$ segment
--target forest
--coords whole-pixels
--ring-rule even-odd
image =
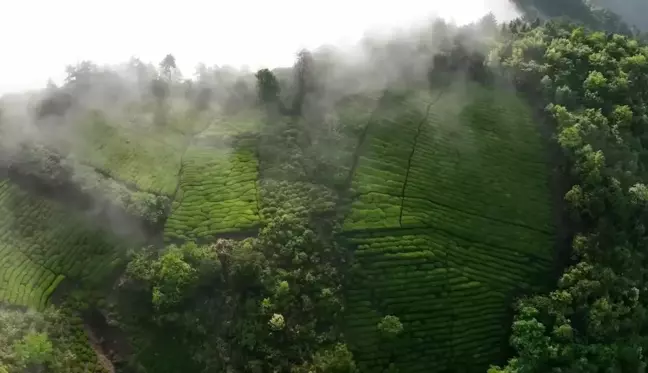
[[[49,83],[43,90],[0,96],[0,372],[135,372],[446,373],[646,372],[648,341],[648,157],[648,23],[637,15],[647,8],[642,1],[584,0],[513,0],[522,16],[510,22],[500,22],[491,14],[463,27],[436,18],[421,28],[385,37],[366,37],[353,55],[330,46],[297,52],[293,67],[246,71],[227,66],[198,66],[192,78],[177,67],[182,55],[166,54],[157,65],[136,59],[110,66],[87,61],[68,66],[63,84]]]

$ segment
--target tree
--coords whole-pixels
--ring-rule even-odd
[[[387,315],[378,323],[377,327],[380,333],[384,336],[390,338],[395,337],[403,331],[403,326],[398,317],[391,315]]]
[[[177,70],[176,60],[174,56],[171,54],[167,54],[160,63],[159,66],[163,73],[166,77],[167,82],[171,82],[171,75],[174,70]]]
[[[51,361],[53,357],[53,346],[46,333],[30,331],[20,340],[13,344],[14,353],[19,364],[26,367],[35,366],[41,366]]]
[[[646,85],[645,73],[648,51],[636,41],[620,35],[594,32],[570,24],[550,22],[545,25],[513,35],[512,48],[504,49],[503,61],[514,73],[523,75],[526,83],[523,87],[532,100],[538,100],[537,92],[544,92],[546,112],[557,128],[557,140],[569,164],[571,189],[564,195],[573,212],[571,219],[575,230],[572,245],[573,264],[566,269],[553,291],[521,299],[518,303],[510,342],[518,353],[504,368],[492,367],[488,373],[505,372],[640,372],[645,370],[645,338],[647,300],[641,289],[646,289],[645,253],[648,233],[643,223],[647,213],[644,202],[648,195],[644,186],[646,161],[639,155],[645,153],[646,139],[637,140],[646,129],[644,120],[648,95],[645,90],[630,89]]]
[[[195,249],[195,245],[190,244],[180,247],[172,245],[158,258],[153,259],[154,255],[150,249],[141,251],[128,265],[127,272],[130,278],[148,283],[151,290],[151,303],[155,309],[162,314],[178,304],[185,298],[191,296],[191,290],[198,278],[198,271],[188,261]]]
[[[202,111],[208,108],[213,95],[212,88],[205,86],[199,88],[195,100],[194,104],[197,110]]]
[[[82,367],[84,363],[93,364],[96,360],[91,347],[83,344],[83,340],[78,340],[78,335],[83,335],[83,330],[79,330],[78,320],[74,319],[71,314],[62,312],[53,308],[48,308],[41,312],[30,310],[21,310],[0,308],[0,372],[24,372],[45,371],[55,373],[71,372],[71,367]],[[73,355],[72,349],[78,353]]]
[[[280,87],[278,82],[274,74],[270,70],[266,69],[260,69],[255,75],[257,82],[257,90],[259,101],[266,104],[275,104],[279,101]]]
[[[86,89],[90,82],[91,76],[97,72],[98,68],[95,64],[90,61],[85,60],[76,65],[70,65],[66,66],[65,71],[67,75],[65,79],[66,84],[74,84],[78,86],[83,85]]]
[[[58,89],[46,94],[48,95],[39,102],[36,108],[36,116],[42,119],[51,116],[64,116],[72,106],[74,102],[74,99],[72,95],[62,90]]]
[[[342,343],[338,343],[333,346],[317,353],[314,357],[313,364],[314,371],[318,373],[355,373],[358,371],[356,367],[353,355],[348,349],[347,345]]]
[[[168,97],[169,93],[169,86],[168,82],[163,80],[159,78],[156,78],[151,81],[150,90],[153,96],[157,99],[160,104]]]
[[[285,328],[285,320],[283,315],[276,313],[275,312],[271,318],[268,323],[271,329],[275,331],[279,331]]]
[[[299,52],[297,56],[297,60],[294,67],[296,87],[296,90],[292,105],[292,113],[295,115],[301,115],[306,96],[314,92],[315,88],[315,72],[314,70],[315,66],[314,59],[310,51],[304,49]]]

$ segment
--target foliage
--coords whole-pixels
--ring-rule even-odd
[[[277,103],[279,97],[280,91],[279,83],[274,75],[270,70],[266,69],[260,69],[255,75],[257,82],[257,89],[259,101],[263,103],[268,104]]]
[[[616,14],[607,9],[598,8],[593,6],[589,0],[511,0],[525,15],[527,19],[546,18],[559,18],[582,24],[593,29],[602,30],[630,35],[632,34],[631,28]],[[600,3],[608,0],[594,0]]]
[[[637,0],[618,1],[616,0],[591,0],[591,3],[600,7],[606,8],[622,17],[624,21],[632,26],[635,26],[644,32],[648,32],[648,22],[643,15],[648,14],[648,5],[645,1]]]
[[[137,254],[128,266],[129,286],[149,294],[151,311],[159,327],[180,327],[195,360],[208,371],[220,371],[224,369],[248,369],[252,365],[258,365],[260,369],[277,369],[288,372],[292,364],[310,361],[319,347],[336,341],[339,332],[335,328],[335,320],[341,313],[340,288],[340,276],[332,261],[338,261],[339,254],[336,247],[322,241],[308,225],[292,215],[278,215],[261,230],[259,237],[242,241],[218,240],[215,244],[204,246],[188,243],[180,247],[170,246],[159,257],[151,249]]]
[[[157,68],[133,60],[128,70],[138,81],[138,94],[129,97],[119,88],[125,81],[94,87],[111,73],[88,62],[69,68],[65,86],[52,89],[37,106],[39,116],[67,116],[84,119],[49,132],[76,133],[82,139],[65,139],[63,146],[22,147],[13,166],[54,188],[75,184],[99,206],[108,204],[164,229],[165,246],[143,248],[134,253],[117,292],[116,319],[136,346],[128,368],[152,371],[305,372],[409,371],[477,371],[502,356],[508,302],[515,295],[537,289],[551,267],[556,223],[552,221],[545,148],[528,105],[500,84],[503,77],[512,77],[516,87],[546,112],[574,183],[564,196],[576,234],[573,240],[573,261],[551,293],[525,297],[517,304],[511,343],[518,353],[504,368],[492,367],[488,372],[639,372],[645,370],[646,286],[647,151],[648,47],[624,35],[588,31],[564,22],[514,21],[499,32],[492,14],[465,29],[435,23],[436,43],[391,44],[370,54],[391,76],[371,76],[389,90],[340,98],[326,90],[335,74],[310,51],[301,51],[293,68],[239,76],[220,68],[199,67],[196,80],[182,80],[173,55],[167,55]],[[99,281],[119,264],[121,248],[74,219],[74,226],[53,224],[70,218],[65,209],[45,199],[35,199],[5,183],[0,186],[2,207],[7,207],[2,231],[0,300],[42,308],[64,278]],[[0,372],[21,369],[79,370],[81,359],[96,365],[94,353],[77,341],[85,338],[78,319],[65,317],[53,322],[29,321],[0,335]],[[629,34],[629,28],[615,15],[581,0],[551,1],[518,0],[529,18],[563,16],[592,27]],[[108,98],[101,103],[133,115],[115,118],[83,109],[97,95]],[[407,62],[389,67],[390,53]],[[421,82],[421,70],[428,74],[431,91]],[[63,325],[76,333],[72,338],[53,325]],[[493,42],[510,37],[489,56]],[[353,272],[349,276],[350,247],[354,249]],[[254,77],[260,106],[254,106]],[[493,61],[501,64],[499,71],[488,69]]]
[[[505,320],[510,296],[536,287],[549,273],[552,263],[553,227],[544,148],[528,105],[513,93],[497,86],[487,87],[467,81],[458,71],[450,83],[426,91],[388,92],[379,103],[370,121],[352,181],[353,199],[343,226],[348,243],[354,247],[354,270],[347,286],[348,302],[346,336],[360,369],[366,371],[397,369],[403,372],[428,370],[441,371],[477,371],[484,369],[502,354],[502,340],[506,338],[506,331],[498,320]],[[385,313],[400,318],[403,328],[399,338],[384,338],[377,327]]]
[[[0,183],[0,205],[5,212],[0,220],[0,264],[4,274],[0,280],[0,301],[42,309],[47,305],[52,294],[64,279],[84,280],[87,285],[97,285],[114,271],[122,259],[125,250],[124,243],[102,229],[94,226],[88,222],[86,217],[77,212],[70,213],[63,204],[30,194],[11,182],[5,181]]]
[[[165,237],[166,241],[179,240],[213,240],[219,233],[249,231],[259,225],[257,184],[258,170],[258,161],[252,146],[234,146],[234,149],[228,149],[218,146],[200,146],[196,145],[189,148],[185,154],[176,196],[171,206],[171,212],[165,226]]]
[[[318,353],[317,352],[313,360],[313,371],[320,373],[353,373],[358,372],[353,359],[353,355],[344,344],[339,343]]]
[[[391,315],[387,315],[381,319],[377,326],[380,333],[389,338],[394,337],[401,333],[403,330],[403,326],[398,317]]]
[[[647,212],[643,197],[646,168],[645,161],[646,91],[637,87],[645,86],[648,50],[636,41],[621,35],[608,35],[565,24],[549,23],[543,26],[516,33],[511,43],[503,48],[502,61],[511,68],[520,86],[533,97],[540,96],[547,105],[548,116],[555,123],[558,141],[570,163],[574,184],[565,197],[570,208],[573,222],[580,230],[573,240],[573,255],[577,262],[566,270],[553,292],[524,299],[518,305],[511,341],[518,353],[504,369],[494,368],[490,372],[545,372],[549,371],[592,372],[635,372],[645,370],[646,328],[645,267],[646,231],[643,222]]]
[[[297,116],[302,115],[306,98],[314,93],[317,88],[317,84],[315,80],[315,62],[311,53],[307,50],[301,50],[297,56],[297,60],[294,67],[296,87],[291,108],[292,114]]]
[[[31,310],[26,311],[2,308],[0,312],[0,371],[10,372],[31,371],[40,371],[56,373],[71,372],[80,367],[85,367],[85,372],[104,372],[103,367],[99,365],[84,333],[71,314],[50,308],[38,312]]]
[[[53,353],[53,349],[52,344],[47,335],[47,334],[40,332],[38,333],[30,331],[20,340],[14,343],[13,348],[16,360],[18,365],[28,367],[34,365],[42,365],[51,362]]]

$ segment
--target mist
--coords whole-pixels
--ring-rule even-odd
[[[141,135],[164,145],[153,157],[181,163],[165,168],[164,162],[153,162],[155,175],[177,179],[184,152],[205,128],[218,129],[217,119],[258,105],[254,71],[268,67],[278,76],[284,109],[299,95],[295,77],[297,51],[306,50],[312,52],[311,78],[317,89],[304,95],[299,115],[308,124],[303,127],[307,145],[298,152],[302,158],[326,163],[330,169],[320,174],[326,179],[348,172],[350,150],[357,141],[353,134],[345,133],[337,116],[337,102],[353,94],[378,97],[384,89],[426,86],[432,61],[458,33],[463,33],[463,46],[476,51],[488,33],[458,27],[480,21],[490,12],[499,23],[519,16],[508,0],[462,0],[433,4],[408,0],[397,5],[376,5],[361,1],[350,5],[334,2],[320,9],[302,10],[296,2],[286,1],[270,6],[266,4],[224,5],[220,10],[192,0],[179,9],[156,2],[154,15],[144,1],[128,7],[121,0],[93,15],[80,2],[65,0],[55,7],[45,2],[38,13],[27,12],[40,6],[33,1],[10,5],[17,16],[0,25],[0,35],[6,50],[5,68],[0,69],[0,167],[18,172],[17,182],[43,185],[57,198],[74,204],[99,224],[120,235],[146,236],[143,230],[157,229],[165,220],[174,196],[173,188],[154,190],[109,172],[119,152],[134,152],[145,158],[148,150],[130,145],[113,150],[91,151],[103,141],[102,136],[114,137],[116,143],[136,143]],[[167,71],[159,61],[172,52],[173,68]],[[270,152],[291,153],[263,140]],[[163,82],[165,93],[156,94],[155,82]],[[231,143],[210,144],[229,152]],[[137,215],[145,223],[140,227],[131,220]],[[15,20],[23,18],[30,20],[19,25]],[[274,139],[274,134],[264,133],[262,137]],[[266,129],[279,132],[282,125]]]
[[[306,6],[296,0],[231,2],[211,2],[199,0],[188,0],[183,2],[151,1],[145,0],[134,2],[119,0],[109,2],[70,0],[51,2],[43,0],[26,0],[3,4],[3,18],[0,24],[0,43],[3,47],[3,62],[0,71],[0,94],[43,88],[49,78],[59,85],[63,80],[65,66],[87,60],[100,64],[117,64],[135,56],[146,62],[157,63],[166,53],[173,53],[178,59],[179,67],[186,77],[191,77],[197,64],[246,67],[253,71],[263,67],[292,66],[297,51],[303,48],[312,49],[325,44],[352,46],[368,32],[411,26],[435,15],[461,25],[471,22],[492,11],[499,21],[515,18],[516,13],[508,0],[403,1],[379,3],[361,0],[351,2],[335,0]]]

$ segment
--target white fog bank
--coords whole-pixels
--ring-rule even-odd
[[[265,1],[259,0],[204,1],[200,0],[168,1],[164,0],[28,0],[12,1],[6,0],[0,8],[0,40],[3,56],[0,66],[0,94],[42,88],[50,77],[58,83],[63,79],[65,66],[88,59],[99,64],[124,62],[134,55],[146,62],[158,62],[168,53],[173,53],[184,75],[190,77],[198,63],[239,66],[246,65],[252,69],[291,65],[299,48],[315,48],[323,44],[351,44],[360,39],[368,30],[384,30],[396,27],[403,27],[436,16],[461,24],[469,23],[492,11],[499,21],[513,18],[517,15],[508,0],[404,0],[394,1],[346,0],[308,1],[286,0]]]

